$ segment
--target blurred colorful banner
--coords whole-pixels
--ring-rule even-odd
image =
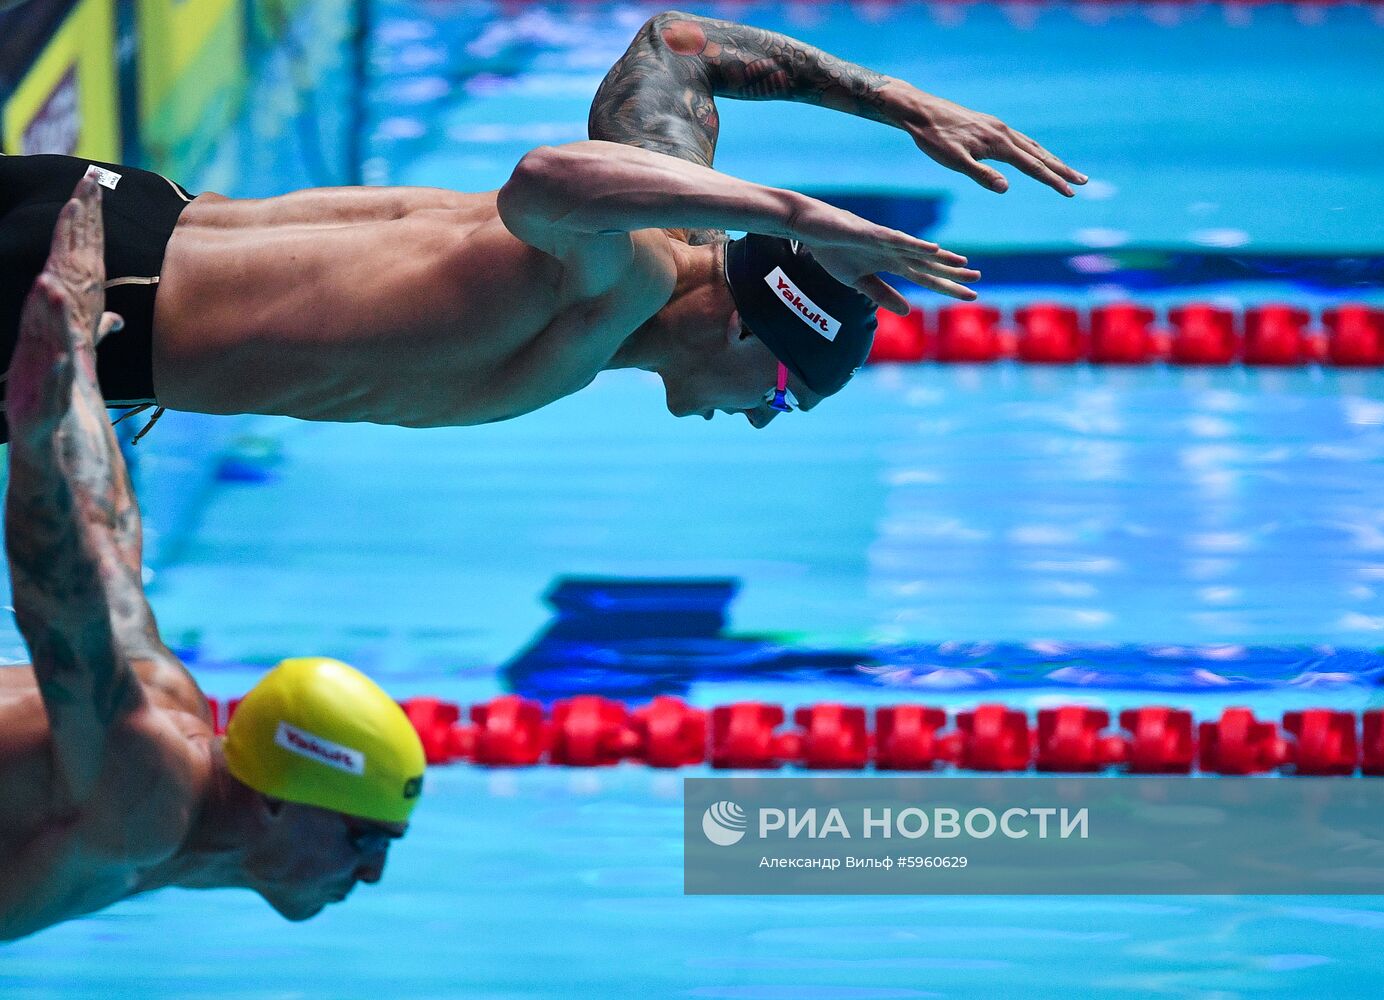
[[[146,158],[153,168],[174,176],[186,175],[205,154],[238,110],[237,100],[246,80],[244,13],[241,0],[136,0],[136,19],[138,43],[139,123]]]
[[[120,156],[114,0],[78,0],[17,81],[3,104],[3,146],[6,153],[59,153],[111,160]]]

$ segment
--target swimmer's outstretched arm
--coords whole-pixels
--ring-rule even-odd
[[[602,141],[588,141],[534,149],[524,156],[496,197],[500,218],[515,237],[559,258],[575,241],[590,247],[592,239],[648,229],[736,229],[803,241],[832,275],[870,296],[879,306],[907,315],[909,303],[878,276],[877,272],[895,273],[940,293],[971,301],[977,294],[960,283],[978,279],[979,273],[965,267],[966,259],[901,231],[890,229],[801,193],[759,185],[664,153]]]
[[[27,644],[50,723],[55,756],[54,792],[58,807],[75,807],[88,798],[100,771],[108,731],[144,706],[144,694],[134,662],[173,659],[159,639],[142,587],[140,516],[95,376],[95,343],[121,325],[118,316],[104,312],[104,274],[100,187],[86,178],[60,214],[49,259],[26,301],[8,380],[10,478],[6,512],[6,535],[16,619]]]
[[[656,15],[643,25],[625,54],[612,67],[598,91],[589,113],[589,137],[641,146],[711,167],[720,126],[714,97],[750,100],[782,100],[814,104],[904,129],[927,156],[997,192],[1007,191],[1008,182],[1000,172],[978,161],[989,159],[1008,163],[1069,197],[1071,184],[1085,184],[1086,178],[1033,140],[995,118],[926,93],[909,84],[840,59],[788,36],[723,20],[672,11]]]

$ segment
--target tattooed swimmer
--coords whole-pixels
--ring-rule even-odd
[[[336,661],[308,657],[286,660],[262,679],[241,702],[223,739],[214,734],[206,700],[187,671],[161,641],[141,586],[141,520],[95,379],[95,342],[125,336],[114,313],[104,313],[100,188],[86,179],[59,216],[51,255],[25,306],[9,375],[10,467],[5,529],[15,614],[34,663],[0,668],[0,941],[14,939],[131,896],[166,886],[252,888],[288,919],[304,920],[347,895],[357,882],[379,882],[391,842],[402,835],[421,788],[424,759],[419,739],[399,706],[365,676]]]
[[[771,31],[670,11],[649,19],[605,78],[589,111],[589,141],[532,150],[498,191],[467,194],[419,187],[310,189],[260,201],[196,196],[159,176],[111,164],[95,165],[106,191],[108,293],[128,327],[99,351],[99,379],[107,401],[222,414],[257,413],[414,426],[469,425],[512,418],[576,392],[605,369],[639,367],[662,377],[668,410],[679,416],[742,413],[758,428],[795,406],[807,409],[842,388],[869,352],[876,305],[903,313],[907,302],[877,274],[889,271],[945,295],[972,300],[967,283],[980,277],[962,257],[798,193],[742,180],[712,169],[719,128],[716,98],[812,103],[902,129],[929,157],[999,192],[1008,182],[982,159],[1007,163],[1065,195],[1086,179],[1032,139],[998,121]],[[23,295],[42,265],[53,210],[88,167],[88,161],[38,156],[0,158],[0,328],[11,341]],[[751,234],[728,243],[725,229]]]

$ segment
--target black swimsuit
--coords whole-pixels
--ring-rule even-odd
[[[19,321],[25,299],[47,259],[58,214],[90,167],[100,168],[105,233],[106,309],[124,317],[124,329],[106,339],[98,348],[98,379],[109,406],[156,403],[152,375],[152,346],[154,307],[165,249],[180,214],[192,198],[184,189],[158,174],[124,166],[58,155],[0,156],[0,346],[6,371],[17,339]],[[0,412],[0,442],[8,441],[8,424]]]

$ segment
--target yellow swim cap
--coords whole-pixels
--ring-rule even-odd
[[[244,784],[272,797],[387,823],[406,823],[421,791],[425,760],[420,739],[400,706],[366,675],[340,661],[318,657],[285,659],[261,679],[235,708],[222,745],[231,773]]]

